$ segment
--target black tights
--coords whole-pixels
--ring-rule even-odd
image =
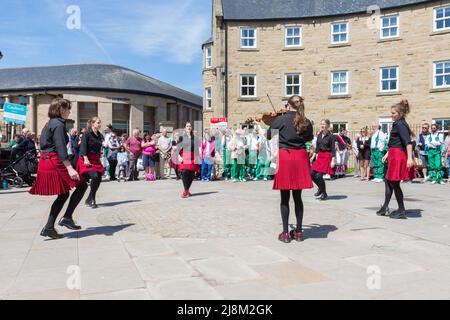
[[[89,202],[93,201],[94,203],[96,200],[96,194],[99,188],[102,181],[102,174],[96,171],[90,171],[84,174],[84,176],[88,182],[89,180],[90,182],[90,193],[87,200]]]
[[[63,208],[65,204],[69,198],[70,192],[63,194],[58,196],[52,205],[48,221],[45,227],[47,229],[53,229],[57,218]],[[76,208],[82,199],[88,187],[86,183],[80,183],[76,188],[71,197],[70,197],[70,201],[68,207],[64,216],[64,218],[71,220],[74,212]]]
[[[400,181],[390,181],[386,180],[385,183],[385,202],[383,206],[386,210],[389,206],[390,201],[392,197],[393,193],[395,193],[395,194],[399,209],[399,211],[405,211],[404,200],[404,196],[400,185]]]
[[[195,177],[195,172],[186,170],[183,170],[181,175],[185,191],[189,191],[191,187]]]
[[[324,194],[326,194],[326,186],[324,178],[323,179],[324,174],[322,173],[317,172],[313,170],[311,172],[312,178],[314,182],[318,187],[320,192]]]
[[[283,233],[289,233],[289,218],[290,210],[289,205],[291,190],[281,190],[281,206],[280,204],[283,227]],[[295,205],[295,211],[297,222],[297,230],[302,231],[303,217],[304,207],[302,199],[302,190],[292,190],[292,194],[294,199]]]

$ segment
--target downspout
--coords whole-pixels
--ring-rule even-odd
[[[228,28],[227,23],[228,22],[224,21],[225,33],[225,79],[225,117],[228,118],[228,73],[229,75],[228,68]]]

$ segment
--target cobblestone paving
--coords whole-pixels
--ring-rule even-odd
[[[314,190],[304,191],[305,217],[305,241],[301,243],[282,244],[275,239],[281,230],[278,193],[271,190],[271,183],[257,182],[238,183],[224,182],[203,183],[194,182],[192,199],[181,199],[181,182],[170,180],[148,183],[142,181],[131,183],[103,182],[98,197],[99,209],[95,210],[80,205],[75,216],[84,229],[78,232],[61,229],[67,238],[59,241],[46,241],[39,236],[53,198],[33,197],[24,190],[0,191],[0,299],[287,299],[432,299],[450,299],[450,242],[448,200],[450,187],[415,184],[404,185],[408,217],[406,221],[394,221],[374,215],[384,196],[383,186],[349,178],[328,183],[330,200],[322,203],[313,198]],[[370,266],[380,269],[380,287],[370,289],[367,285]],[[73,270],[78,270],[79,283],[71,278]],[[396,207],[394,199],[391,209]],[[296,222],[292,214],[291,223]]]

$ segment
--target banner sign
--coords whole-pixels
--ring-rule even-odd
[[[226,118],[213,118],[210,120],[211,128],[222,129],[226,129],[228,126],[228,119]]]
[[[26,122],[27,106],[9,103],[5,103],[4,106],[4,113],[3,120],[6,122],[24,125],[26,124]]]

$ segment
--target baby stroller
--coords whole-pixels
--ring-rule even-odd
[[[31,187],[35,181],[35,177],[31,176],[37,172],[37,168],[38,164],[37,156],[35,151],[29,151],[25,153],[25,154],[13,161],[7,166],[3,169],[0,170],[0,177],[2,181],[6,179],[8,182],[8,184],[18,188],[22,188],[25,183]]]

